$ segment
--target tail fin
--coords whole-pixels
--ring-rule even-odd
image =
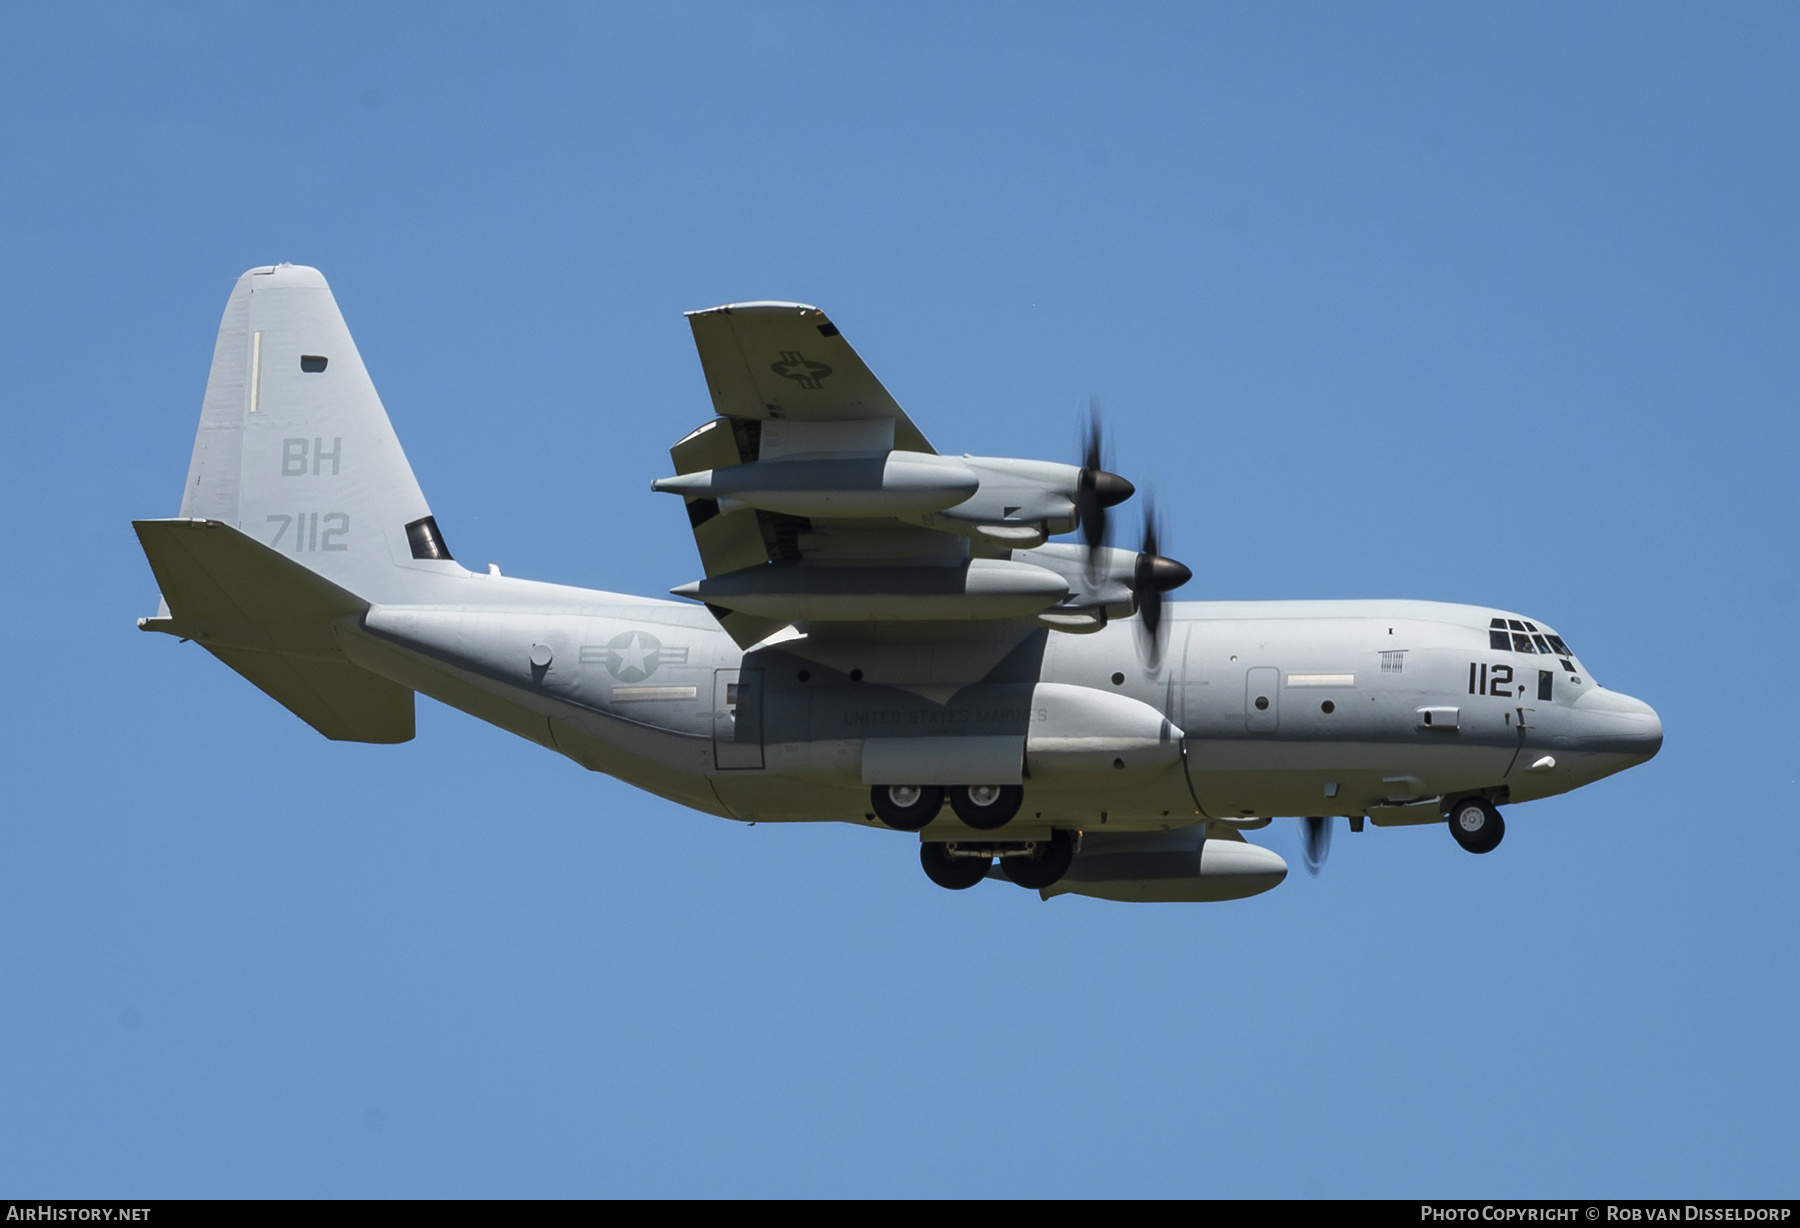
[[[389,601],[412,588],[418,571],[456,569],[324,277],[316,269],[286,264],[249,270],[237,281],[221,322],[180,516],[224,522],[362,598]]]

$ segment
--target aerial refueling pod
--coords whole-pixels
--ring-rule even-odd
[[[1167,832],[1143,833],[1084,833],[1080,849],[1063,878],[1039,893],[1045,899],[1065,893],[1123,902],[1210,902],[1244,898],[1273,889],[1286,878],[1287,864],[1277,853],[1237,838],[1208,838],[1204,824]]]
[[[1058,603],[1069,595],[1068,581],[1054,572],[1031,564],[977,557],[948,565],[863,566],[787,564],[754,566],[670,589],[674,595],[699,599],[713,606],[782,621],[959,620],[1028,616]]]
[[[739,505],[804,517],[874,518],[907,516],[940,511],[964,502],[978,490],[982,481],[968,465],[954,458],[916,452],[892,451],[880,456],[792,459],[754,462],[655,480],[653,491],[719,500],[722,511]]]

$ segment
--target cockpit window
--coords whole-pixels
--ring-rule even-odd
[[[1509,651],[1540,655],[1573,656],[1573,652],[1561,637],[1528,621],[1495,617],[1490,620],[1489,631],[1490,649],[1497,651]],[[1573,666],[1566,662],[1564,666],[1574,673]]]

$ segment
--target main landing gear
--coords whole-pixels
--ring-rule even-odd
[[[1020,809],[1023,795],[1022,785],[979,785],[943,787],[911,785],[877,785],[871,791],[871,805],[877,816],[890,828],[911,832],[921,830],[938,815],[947,793],[953,811],[966,826],[983,831],[996,830],[1008,823]]]
[[[958,818],[967,826],[980,830],[995,830],[1005,825],[1015,816],[1021,806],[1023,794],[1022,786],[975,785],[951,787],[949,794],[951,806]]]
[[[920,845],[920,860],[927,877],[938,886],[953,890],[963,890],[975,886],[987,876],[993,860],[992,850],[983,846],[979,848],[951,843],[926,842]]]
[[[900,831],[915,832],[921,830],[937,816],[944,799],[944,789],[937,786],[900,785],[886,786],[877,785],[871,791],[871,805],[877,816],[889,827]]]
[[[1448,824],[1452,835],[1460,846],[1471,853],[1482,854],[1492,851],[1501,843],[1505,833],[1504,821],[1499,811],[1492,803],[1481,797],[1469,797],[1458,801],[1450,808]]]
[[[972,887],[987,877],[995,858],[999,859],[1002,873],[1015,884],[1033,890],[1046,888],[1059,881],[1068,870],[1076,851],[1075,837],[1069,831],[1055,830],[1047,839],[1019,842],[927,842],[920,845],[920,860],[926,874],[937,885],[956,891]]]
[[[1059,881],[1068,870],[1076,851],[1075,835],[1058,829],[1044,839],[1006,841],[983,839],[923,842],[920,847],[921,865],[931,881],[946,889],[963,890],[974,886],[986,878],[997,858],[1003,875],[1019,886],[1040,891]],[[960,823],[979,832],[995,832],[1009,823],[1022,807],[1022,785],[964,785],[958,786],[878,785],[871,788],[871,807],[886,826],[904,832],[920,832],[937,817],[947,797]]]

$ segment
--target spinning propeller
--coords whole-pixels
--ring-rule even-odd
[[[1137,602],[1140,619],[1138,627],[1139,649],[1148,666],[1153,669],[1158,665],[1166,635],[1162,621],[1164,594],[1186,583],[1192,576],[1191,570],[1180,562],[1161,555],[1159,547],[1159,527],[1153,498],[1147,495],[1143,506],[1143,528],[1140,550],[1135,560],[1132,587]]]
[[[1145,496],[1141,544],[1134,563],[1130,587],[1140,616],[1138,639],[1140,654],[1152,670],[1158,665],[1166,635],[1162,619],[1164,594],[1186,583],[1193,576],[1190,568],[1160,553],[1160,532],[1153,497]],[[1086,437],[1076,499],[1080,531],[1088,553],[1087,569],[1090,580],[1097,579],[1109,535],[1107,509],[1132,497],[1136,489],[1130,481],[1104,468],[1107,449],[1097,401],[1091,399],[1086,424]]]
[[[1107,544],[1109,535],[1107,509],[1131,498],[1136,488],[1128,480],[1104,468],[1105,443],[1098,401],[1090,398],[1085,443],[1075,499],[1081,537],[1088,550],[1090,578],[1096,574],[1101,552]]]
[[[1298,821],[1304,861],[1309,874],[1316,877],[1324,865],[1330,849],[1333,821],[1330,817],[1315,817],[1302,817]]]

